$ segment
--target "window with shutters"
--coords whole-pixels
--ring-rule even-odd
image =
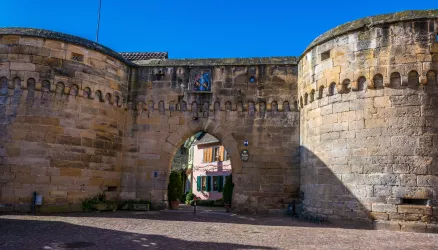
[[[219,191],[219,176],[213,176],[213,191]]]
[[[220,161],[220,156],[219,151],[220,153],[220,147],[216,147],[212,148],[212,155],[211,162],[215,162]]]
[[[202,176],[201,179],[201,183],[202,191],[206,191],[207,189],[207,180],[206,176]]]
[[[209,163],[213,161],[211,161],[213,152],[212,153],[212,148],[205,148],[206,149],[203,149],[204,156],[203,158],[203,162],[205,163]]]

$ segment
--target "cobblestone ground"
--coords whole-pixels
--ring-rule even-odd
[[[0,215],[0,249],[69,249],[77,247],[83,249],[337,249],[438,249],[438,234],[425,234],[339,228],[294,220],[289,217],[265,217],[243,216],[212,210],[202,210],[195,217],[193,212],[185,210],[180,211],[142,212],[115,212],[39,215]]]

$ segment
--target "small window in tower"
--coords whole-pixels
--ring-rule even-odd
[[[407,198],[403,198],[402,203],[404,205],[406,204],[411,205],[428,205],[429,201],[428,199],[415,199]]]
[[[82,62],[84,61],[84,56],[80,54],[76,53],[72,53],[71,59],[75,61]]]
[[[321,61],[322,61],[326,60],[330,58],[330,50],[328,50],[322,53],[321,54]]]

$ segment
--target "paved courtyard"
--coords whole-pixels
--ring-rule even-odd
[[[204,210],[195,215],[190,211],[186,210],[179,211],[121,212],[63,214],[34,216],[30,215],[0,215],[0,249],[70,249],[74,248],[87,249],[338,249],[438,249],[438,234],[425,234],[340,228],[330,226],[298,221],[288,217],[266,217],[242,216],[215,210]]]

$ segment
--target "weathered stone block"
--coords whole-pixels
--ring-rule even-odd
[[[398,212],[401,213],[419,214],[426,215],[432,215],[432,207],[428,206],[416,205],[398,205]]]

